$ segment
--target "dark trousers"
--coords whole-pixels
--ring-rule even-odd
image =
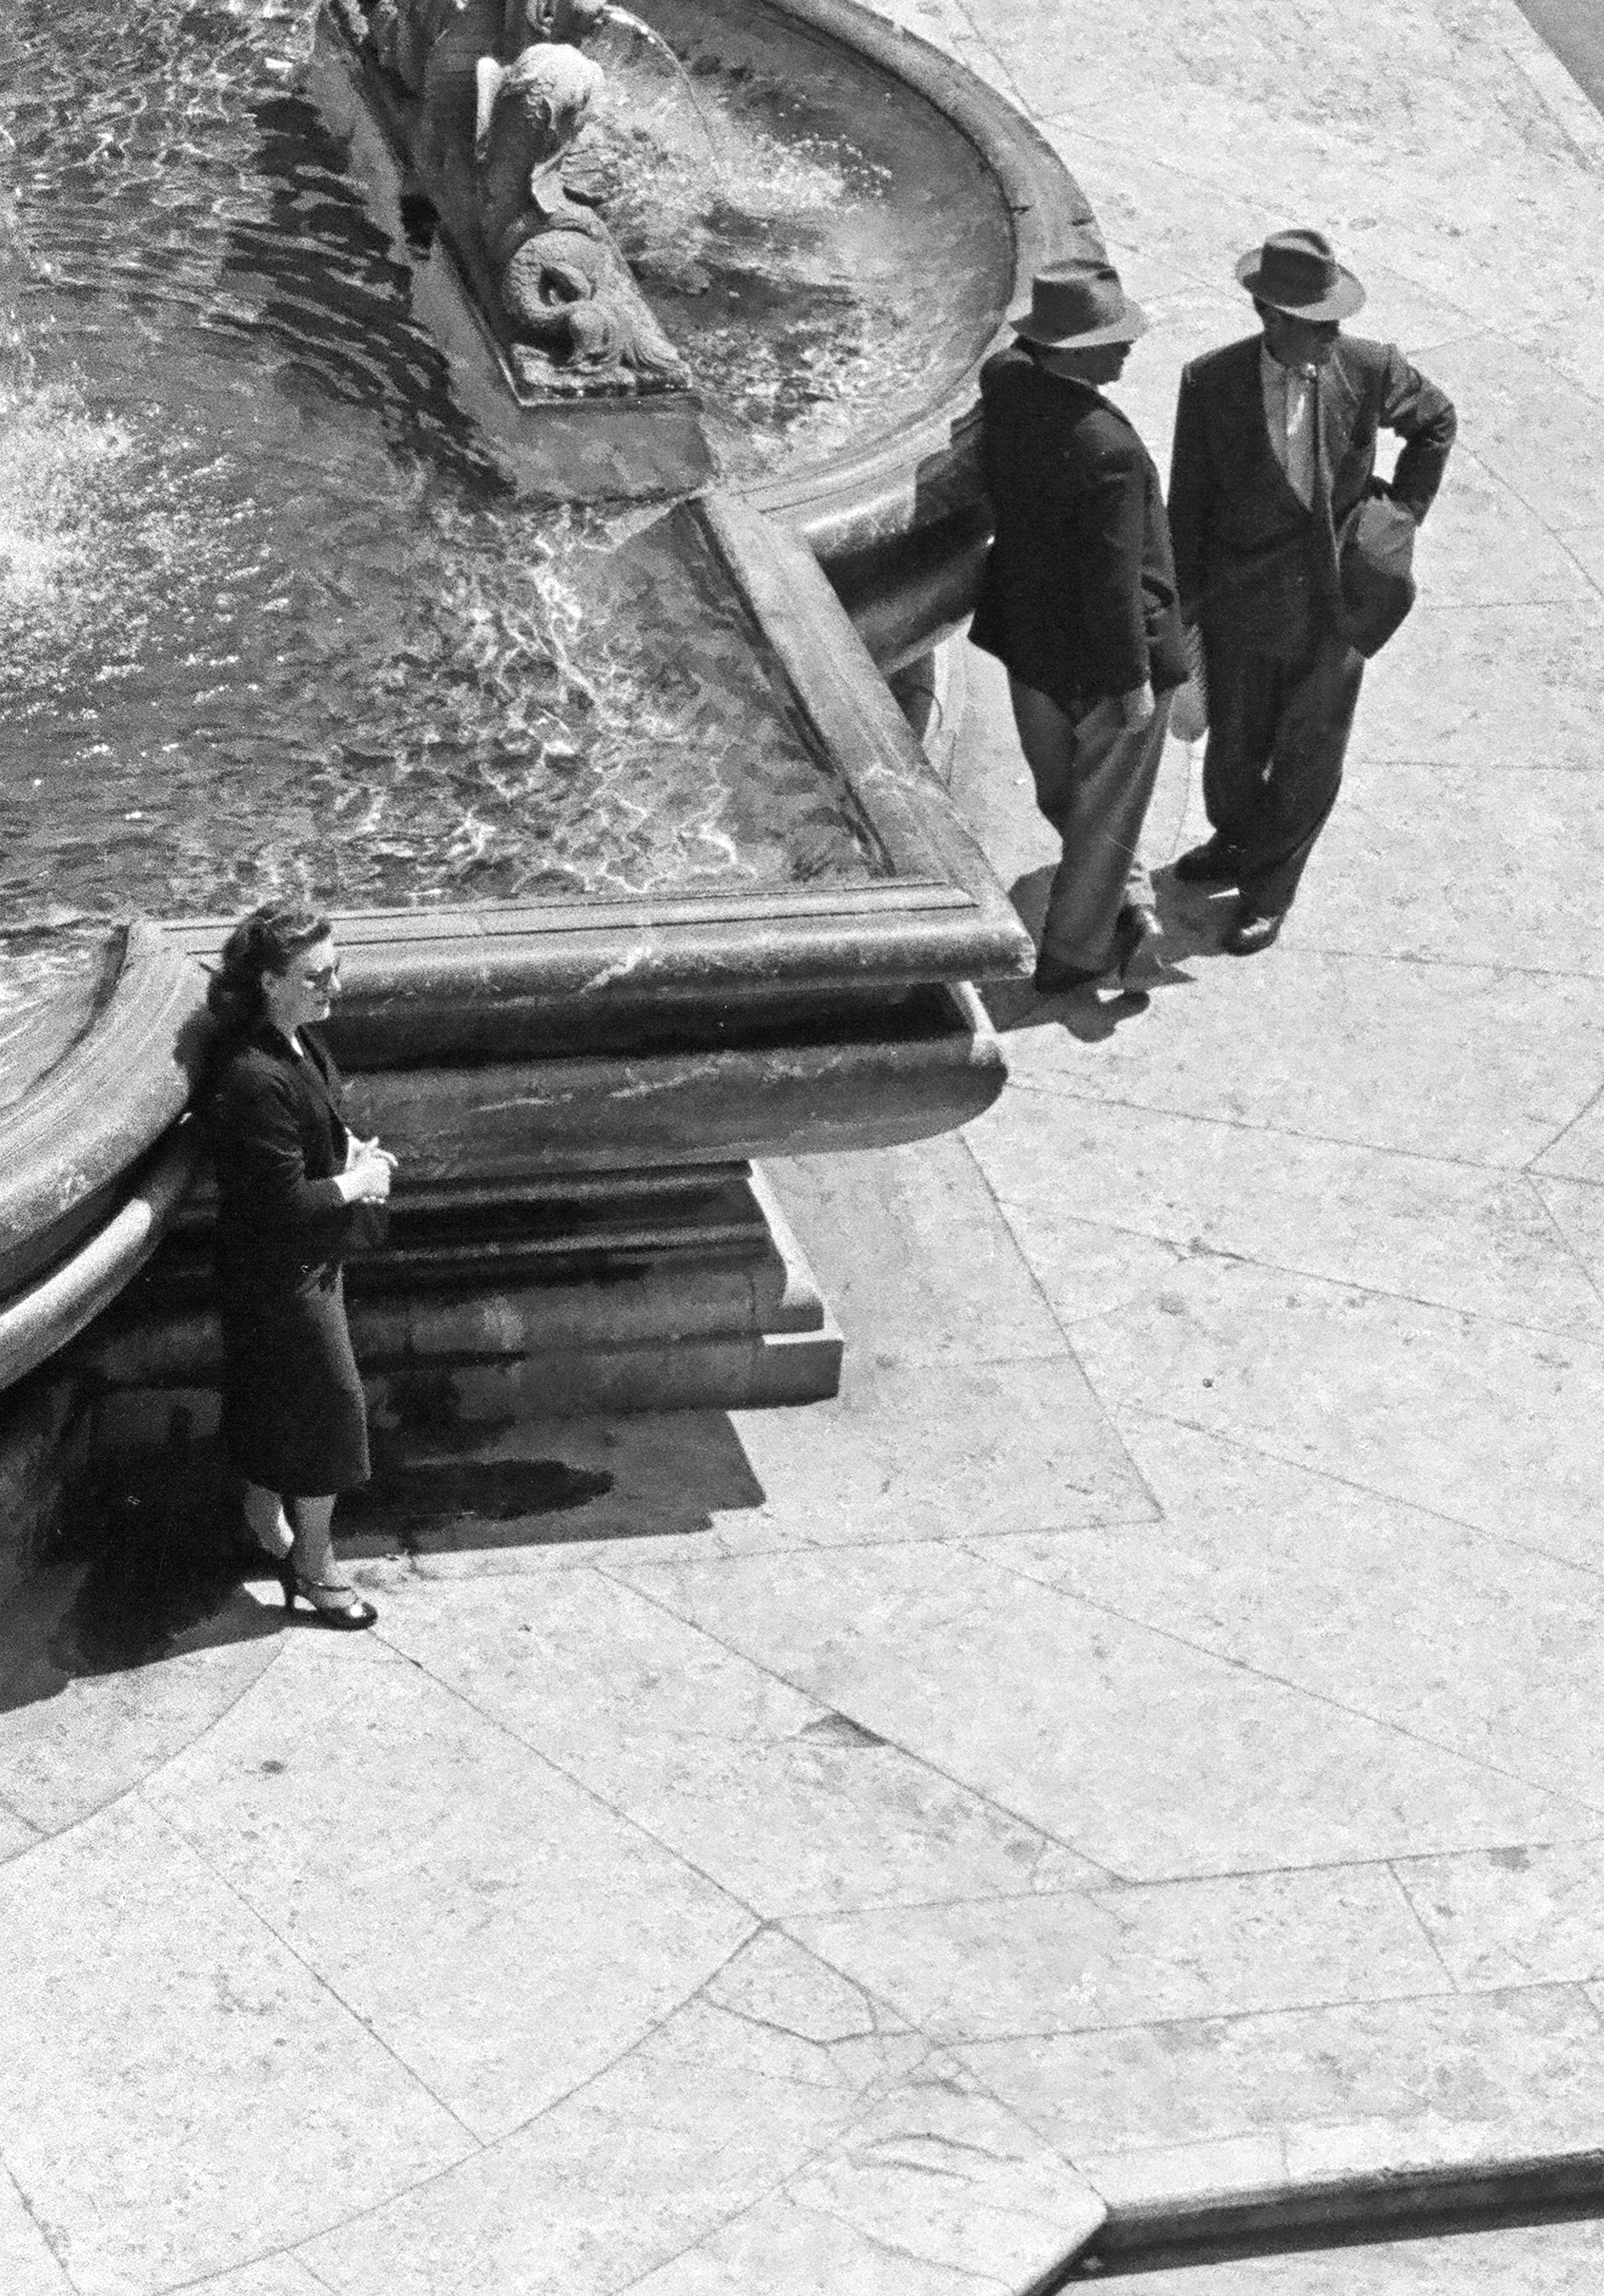
[[[1299,660],[1278,660],[1210,638],[1206,650],[1210,726],[1204,764],[1204,799],[1210,824],[1235,857],[1238,886],[1246,902],[1260,914],[1281,914],[1292,904],[1305,863],[1337,797],[1363,669],[1363,658],[1339,637],[1327,633]]]

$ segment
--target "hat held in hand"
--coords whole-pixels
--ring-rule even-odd
[[[1069,349],[1133,341],[1148,329],[1149,322],[1142,310],[1127,298],[1115,269],[1106,262],[1073,258],[1046,266],[1035,275],[1030,310],[1011,322],[1021,340],[1049,348]]]
[[[1236,265],[1236,278],[1256,299],[1296,318],[1313,322],[1338,321],[1358,310],[1365,300],[1365,291],[1354,274],[1338,262],[1329,242],[1318,231],[1291,229],[1271,234],[1261,246],[1246,253]]]

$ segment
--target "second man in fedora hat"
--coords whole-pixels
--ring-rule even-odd
[[[1183,613],[1202,631],[1211,719],[1203,787],[1212,837],[1176,864],[1183,880],[1236,886],[1240,898],[1226,947],[1248,955],[1273,942],[1337,794],[1365,658],[1398,623],[1413,593],[1406,565],[1408,539],[1435,497],[1456,429],[1453,405],[1389,344],[1342,335],[1339,324],[1363,305],[1364,291],[1317,232],[1280,232],[1240,258],[1236,277],[1252,297],[1263,331],[1197,359],[1184,370],[1177,411],[1169,505]],[[1375,480],[1377,428],[1389,428],[1404,440],[1389,483]]]
[[[1137,850],[1158,768],[1173,692],[1188,676],[1169,539],[1157,471],[1132,423],[1096,387],[1116,379],[1146,321],[1106,262],[1076,259],[1037,274],[1030,312],[1014,323],[1018,343],[990,358],[982,372],[983,459],[996,527],[970,639],[1006,664],[1015,721],[1042,810],[1062,837],[1062,860],[1052,882],[1035,981],[1043,995],[1078,987],[1117,967],[1128,984],[1141,979],[1158,938],[1150,885]]]

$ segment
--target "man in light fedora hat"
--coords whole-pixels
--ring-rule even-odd
[[[1337,794],[1365,660],[1397,626],[1414,594],[1408,565],[1413,532],[1436,495],[1456,428],[1453,404],[1392,346],[1339,332],[1364,300],[1364,290],[1317,231],[1279,231],[1240,258],[1235,275],[1253,298],[1263,332],[1200,357],[1183,371],[1168,498],[1183,613],[1201,629],[1210,718],[1203,788],[1212,836],[1175,865],[1183,881],[1236,886],[1240,901],[1224,946],[1249,955],[1273,942]],[[1404,440],[1390,482],[1375,478],[1377,427],[1394,430]]]
[[[988,360],[982,372],[983,461],[996,525],[970,639],[1006,664],[1016,726],[1042,810],[1062,838],[1062,857],[1051,889],[1035,984],[1044,996],[1078,988],[1117,968],[1130,987],[1149,978],[1159,934],[1138,842],[1159,762],[1173,692],[1188,675],[1168,533],[1157,472],[1133,424],[1096,387],[1115,380],[1147,322],[1106,261],[1074,258],[1037,273],[1029,311],[1013,322],[1017,341]]]

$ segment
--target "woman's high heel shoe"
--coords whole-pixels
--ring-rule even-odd
[[[285,1610],[292,1610],[297,1594],[306,1600],[324,1623],[340,1630],[357,1630],[371,1627],[376,1621],[377,1611],[346,1583],[312,1579],[301,1575],[287,1561],[280,1573],[285,1594]]]

